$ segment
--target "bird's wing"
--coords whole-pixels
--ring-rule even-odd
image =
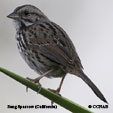
[[[49,33],[46,34],[47,37],[45,37],[45,35],[36,36],[39,38],[30,38],[30,42],[31,41],[33,45],[32,45],[36,51],[37,48],[37,46],[39,51],[40,49],[40,53],[44,56],[51,60],[52,60],[57,63],[61,64],[65,66],[72,66],[77,65],[82,68],[82,66],[79,58],[73,44],[66,33],[61,27],[56,24],[52,22],[51,23],[49,22],[42,22],[44,23],[40,23],[38,26],[40,29],[37,30],[39,30],[41,34],[45,34],[45,31],[43,30],[40,31],[41,27],[42,27],[42,30],[45,26],[45,29],[49,28],[48,31]]]

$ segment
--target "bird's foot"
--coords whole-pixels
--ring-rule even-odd
[[[48,88],[48,90],[60,96],[61,96],[60,92],[59,94],[60,90],[59,88],[55,90],[53,89]],[[51,101],[51,105],[55,104],[53,103],[55,102]]]
[[[37,79],[32,79],[28,77],[25,79],[27,79],[39,85],[38,86],[39,89],[37,93],[39,94],[39,93],[41,89],[42,88],[40,83],[39,82],[40,79],[36,78]],[[28,92],[28,87],[26,87],[26,92]]]
[[[62,95],[59,93],[60,92],[59,88],[55,90],[53,89],[48,88],[48,90],[60,96]]]

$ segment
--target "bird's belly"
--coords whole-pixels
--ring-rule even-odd
[[[30,67],[31,68],[39,74],[43,74],[44,73],[48,70],[47,69],[45,65],[38,60],[40,59],[32,58],[34,57],[30,55],[26,55],[22,52],[20,52],[21,55],[25,61]]]
[[[19,49],[19,52],[22,57],[29,66],[31,68],[39,74],[42,74],[47,71],[45,67],[39,60],[40,59],[38,59],[33,56],[28,52],[26,52],[28,51],[21,48],[17,48]]]

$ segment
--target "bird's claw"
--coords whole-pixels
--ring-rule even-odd
[[[27,79],[37,84],[39,89],[37,92],[37,94],[39,94],[41,90],[41,88],[42,88],[40,83],[39,82],[35,82],[35,79],[32,79],[28,77],[25,79]],[[28,92],[28,87],[26,87],[26,92]]]
[[[48,88],[48,90],[60,96],[62,95],[59,93],[59,89],[56,90]],[[55,102],[51,101],[51,105],[55,104],[53,103]]]

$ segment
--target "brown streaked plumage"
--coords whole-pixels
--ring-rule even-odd
[[[59,87],[59,88],[55,91],[60,92],[61,87],[66,74],[70,73],[79,77],[86,83],[101,100],[107,103],[106,99],[100,91],[90,79],[85,75],[83,71],[83,67],[80,60],[75,48],[72,42],[69,37],[63,29],[58,25],[48,19],[39,9],[34,6],[30,5],[22,5],[24,6],[17,7],[8,17],[13,19],[16,25],[16,29],[17,33],[16,32],[17,45],[20,53],[23,58],[29,66],[39,74],[41,75],[41,76],[35,79],[29,79],[32,80],[38,83],[41,78],[45,76],[48,77],[62,77],[62,80]]]

